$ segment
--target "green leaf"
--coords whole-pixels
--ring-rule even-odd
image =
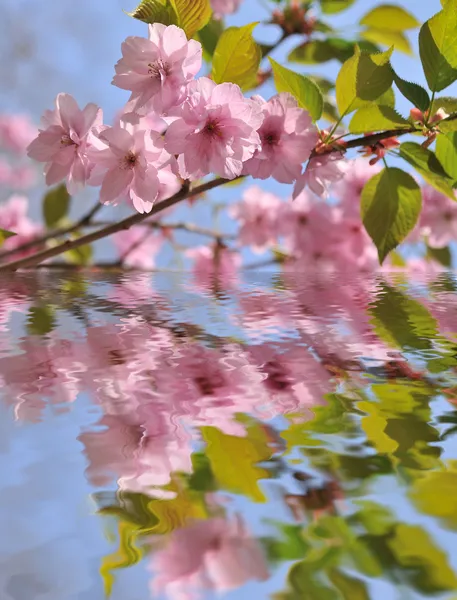
[[[371,42],[378,43],[389,47],[393,46],[395,49],[408,55],[412,55],[413,53],[409,40],[402,31],[395,31],[373,27],[371,27],[361,32],[360,36]]]
[[[392,53],[392,49],[382,53],[370,54],[362,52],[357,47],[354,56],[344,63],[338,75],[336,82],[336,95],[337,105],[341,115],[345,115],[362,106],[365,101],[374,101],[391,87],[393,79],[393,72],[389,60]]]
[[[362,17],[360,21],[361,25],[393,31],[403,31],[419,27],[420,24],[414,16],[400,6],[387,4],[383,5],[377,6]]]
[[[51,332],[54,328],[56,323],[53,309],[50,305],[40,304],[30,308],[27,317],[27,330],[30,335],[45,335]]]
[[[411,124],[397,113],[393,107],[373,104],[372,105],[359,109],[354,115],[349,125],[349,131],[352,133],[363,133],[398,128],[398,129],[411,127]]]
[[[202,45],[204,59],[208,62],[211,62],[219,39],[224,29],[224,25],[222,19],[211,19],[207,25],[203,28],[194,36]]]
[[[431,258],[443,266],[447,268],[452,268],[452,255],[449,247],[448,246],[441,248],[433,248],[427,245],[427,257]]]
[[[125,13],[129,16],[149,24],[159,23],[169,26],[167,25],[177,24],[178,20],[177,16],[172,6],[168,2],[168,0],[142,0],[141,2],[134,11]]]
[[[321,8],[323,13],[328,14],[333,14],[341,12],[345,10],[351,6],[356,0],[320,0]]]
[[[405,159],[409,164],[413,166],[428,183],[447,196],[452,200],[456,200],[452,186],[452,181],[448,176],[440,162],[436,156],[431,150],[424,148],[420,145],[414,142],[404,142],[399,149],[401,157]]]
[[[259,479],[268,478],[269,474],[266,470],[255,465],[260,462],[267,460],[271,457],[272,451],[269,446],[266,435],[258,425],[254,425],[248,428],[249,434],[245,437],[240,437],[228,435],[213,427],[202,427],[203,438],[207,443],[206,455],[209,460],[212,471],[220,487],[231,492],[242,494],[257,502],[265,502],[265,497],[258,485]]]
[[[290,52],[288,57],[288,61],[303,64],[317,64],[326,62],[335,59],[343,62],[353,55],[355,47],[355,43],[343,39],[335,38],[328,38],[324,40],[316,40],[305,42]]]
[[[361,194],[361,212],[364,225],[371,238],[377,247],[379,259],[382,263],[390,251],[403,241],[408,234],[414,227],[420,213],[422,201],[420,188],[411,175],[397,168],[386,168],[368,181]]]
[[[331,123],[337,123],[339,119],[339,117],[337,109],[335,105],[327,100],[324,100],[322,118],[326,120]]]
[[[45,223],[48,228],[53,228],[58,226],[59,224],[68,214],[71,198],[64,184],[63,184],[47,192],[43,199],[43,215]]]
[[[177,24],[184,30],[189,39],[193,37],[195,33],[204,27],[209,21],[212,14],[212,10],[210,0],[169,0],[170,3],[174,10],[178,20]]]
[[[82,266],[86,266],[91,263],[93,255],[93,249],[91,245],[87,244],[76,248],[72,249],[64,253],[63,256],[68,263]]]
[[[449,2],[442,10],[422,25],[419,35],[419,47],[422,64],[429,88],[433,92],[440,91],[446,88],[457,79],[457,46],[455,42],[457,35],[457,8],[454,2]]]
[[[252,33],[257,24],[256,22],[242,27],[231,27],[223,32],[218,41],[213,57],[212,78],[218,84],[225,82],[230,82],[235,83],[243,87],[251,85],[257,74],[262,56],[260,47],[253,38]]]
[[[0,227],[0,248],[8,238],[18,235],[16,233],[2,229]]]
[[[435,147],[436,156],[448,175],[452,180],[457,181],[457,131],[456,131],[445,134],[439,134],[436,140],[436,149]]]
[[[275,85],[278,92],[287,92],[293,95],[296,99],[300,107],[307,109],[315,122],[321,117],[323,109],[323,96],[316,83],[306,76],[299,74],[284,67],[271,58],[269,58],[273,71]]]
[[[403,96],[423,112],[429,109],[430,103],[430,99],[426,90],[421,86],[415,83],[407,81],[401,78],[395,73],[394,76],[394,81],[397,87]]]
[[[415,481],[410,491],[410,495],[418,508],[424,513],[444,520],[447,526],[457,530],[457,496],[455,493],[457,482],[457,461],[451,460],[446,463],[439,471],[435,471],[423,474],[421,478]]]

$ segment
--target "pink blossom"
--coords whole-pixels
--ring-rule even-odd
[[[158,170],[170,163],[170,157],[163,149],[163,140],[159,132],[135,127],[125,121],[121,121],[113,127],[103,128],[98,134],[98,141],[94,143],[90,156],[97,165],[90,183],[95,184],[102,180],[100,195],[100,201],[105,204],[116,204],[120,201],[125,200],[129,201],[139,213],[147,213],[151,211],[154,203],[158,196],[161,186]]]
[[[163,243],[163,237],[146,225],[142,226],[133,226],[130,229],[121,231],[112,236],[113,242],[124,265],[137,268],[150,270],[154,268],[155,264],[155,259],[161,248]]]
[[[214,12],[215,18],[221,18],[223,15],[232,14],[237,11],[241,4],[243,0],[211,0],[211,5]]]
[[[365,159],[357,159],[347,162],[347,168],[342,177],[333,187],[333,194],[338,200],[344,212],[344,217],[360,217],[360,202],[361,194],[366,183],[370,179],[381,170],[378,164],[372,166]]]
[[[423,203],[423,207],[420,219],[420,228],[423,234],[428,237],[428,242],[430,246],[439,248],[447,246],[450,242],[457,239],[457,202],[452,200],[440,192],[427,185],[422,189]]]
[[[251,246],[255,252],[261,252],[273,245],[277,242],[279,217],[283,204],[281,200],[273,194],[267,192],[256,186],[252,186],[245,191],[243,195],[243,200],[230,208],[230,215],[239,222],[240,228],[239,227],[238,239],[241,245]]]
[[[25,153],[27,147],[37,134],[37,128],[26,115],[0,115],[0,147],[9,151],[19,154]]]
[[[341,179],[346,171],[347,165],[343,154],[335,152],[317,156],[309,161],[303,173],[297,180],[294,190],[293,197],[296,198],[306,186],[318,196],[326,199],[329,195],[329,189],[331,185]]]
[[[192,268],[195,280],[198,286],[208,290],[214,289],[214,286],[232,287],[237,278],[238,269],[241,265],[241,256],[237,253],[229,250],[225,247],[217,244],[213,246],[202,246],[190,249],[185,254],[194,261]]]
[[[204,77],[188,85],[189,98],[183,104],[180,116],[170,125],[165,136],[165,148],[172,154],[180,154],[178,162],[181,176],[197,178],[211,173],[231,180],[241,174],[244,162],[251,158],[260,145],[260,139],[257,131],[263,120],[262,112],[258,103],[245,98],[237,85],[226,83],[219,85]]]
[[[261,179],[266,179],[271,176],[281,183],[292,183],[301,175],[302,165],[309,157],[318,140],[317,131],[308,112],[298,107],[297,101],[289,93],[281,93],[267,102],[260,97],[255,97],[262,109],[264,120],[258,131],[261,141],[261,147],[250,160],[245,163],[243,173]]]
[[[67,94],[58,94],[56,101],[56,109],[52,111],[46,111],[42,119],[42,126],[37,137],[28,147],[28,154],[32,159],[45,163],[46,185],[52,185],[67,178],[67,187],[70,193],[75,193],[81,185],[85,185],[90,175],[93,166],[87,155],[87,150],[91,144],[91,129],[102,124],[102,111],[94,104],[89,104],[81,111],[74,98]]]
[[[138,37],[129,37],[122,43],[122,52],[123,56],[115,66],[116,74],[113,79],[113,84],[121,88],[132,92],[128,106],[130,110],[135,111],[142,109],[146,112],[152,110],[160,114],[164,113],[181,102],[185,94],[185,87],[196,75],[201,68],[202,58],[202,48],[200,43],[194,40],[188,40],[184,31],[174,25],[167,26],[158,23],[149,26],[149,39]]]
[[[241,518],[237,516],[230,521],[222,518],[216,518],[195,522],[182,529],[177,529],[170,535],[166,547],[153,555],[152,569],[156,574],[152,584],[153,595],[165,593],[171,598],[182,600],[198,597],[201,589],[213,590],[223,592],[238,588],[250,580],[266,580],[269,576],[268,568],[259,543],[251,536]]]
[[[28,207],[28,200],[25,196],[13,195],[6,202],[1,204],[0,209],[0,228],[9,231],[13,232],[17,235],[8,238],[3,242],[2,250],[6,251],[15,249],[34,238],[40,233],[42,229],[40,225],[31,221],[27,215]]]

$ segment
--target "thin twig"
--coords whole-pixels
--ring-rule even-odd
[[[184,186],[181,190],[171,197],[156,204],[152,209],[150,213],[144,214],[137,213],[119,222],[96,231],[81,237],[75,240],[68,240],[57,246],[39,252],[32,256],[11,262],[0,266],[0,272],[15,271],[18,269],[32,267],[36,265],[70,250],[92,243],[115,233],[129,228],[140,223],[150,217],[184,200],[203,193],[227,183],[229,180],[217,178],[190,190],[188,186]]]
[[[0,252],[0,259],[4,259],[16,254],[26,251],[37,246],[41,246],[51,239],[57,238],[71,233],[83,227],[94,226],[92,219],[103,206],[98,200],[97,203],[91,210],[75,223],[64,228],[57,229],[49,232],[42,236],[29,241],[11,250]]]

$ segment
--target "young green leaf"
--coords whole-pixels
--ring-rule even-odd
[[[452,186],[453,181],[449,177],[435,154],[431,151],[414,142],[404,142],[400,147],[400,153],[401,157],[414,167],[418,172],[428,183],[451,199],[456,200]]]
[[[324,40],[314,40],[306,42],[291,51],[288,57],[288,61],[303,64],[317,64],[326,62],[335,59],[343,62],[352,56],[354,52],[355,43],[350,41],[338,38],[328,38]]]
[[[333,14],[341,12],[345,10],[351,6],[356,0],[320,0],[321,8],[323,13],[328,14]]]
[[[355,113],[349,125],[349,131],[352,133],[361,133],[392,129],[411,128],[410,122],[405,119],[395,111],[395,109],[389,106],[385,106],[376,104],[361,108]]]
[[[45,223],[48,228],[56,227],[67,215],[69,210],[71,198],[64,184],[62,184],[57,187],[50,190],[43,198],[43,215]]]
[[[430,99],[426,90],[418,84],[404,80],[395,73],[394,76],[394,81],[397,87],[403,96],[423,112],[429,109],[430,103]]]
[[[299,74],[284,67],[271,58],[269,58],[273,71],[275,85],[278,92],[288,92],[295,97],[300,107],[307,109],[315,122],[321,117],[323,109],[323,96],[315,82],[306,76]]]
[[[457,45],[455,41],[457,37],[457,7],[455,2],[448,2],[441,11],[425,22],[421,28],[419,36],[419,47],[422,64],[429,88],[433,92],[442,91],[457,79]]]
[[[391,87],[393,79],[393,71],[390,64],[390,59],[393,49],[381,53],[369,54],[362,52],[357,46],[354,56],[344,63],[338,75],[336,82],[336,95],[337,105],[341,115],[345,115],[359,108],[368,101],[374,101]]]
[[[212,9],[210,4],[210,0],[168,0],[173,8],[178,20],[178,26],[180,27],[185,31],[188,38],[192,38],[196,32],[203,28],[210,20],[212,13]]]
[[[371,42],[378,43],[388,47],[393,46],[395,49],[408,55],[412,55],[413,54],[411,46],[409,41],[405,34],[401,31],[377,28],[378,27],[370,27],[360,33],[363,38]]]
[[[16,233],[2,229],[0,229],[0,248],[8,238],[18,235]]]
[[[435,114],[438,109],[443,108],[445,112],[449,114],[449,115],[457,113],[457,98],[449,97],[439,97],[434,99],[433,104],[431,110],[431,115]],[[457,131],[457,120],[453,119],[448,121],[444,120],[439,123],[440,130],[444,133],[447,133],[453,131]]]
[[[457,181],[457,131],[438,135],[436,142],[436,150],[435,148],[436,155],[441,164],[448,175],[454,182]]]
[[[360,20],[360,24],[365,26],[399,32],[418,27],[420,24],[414,16],[400,6],[387,4],[378,6],[371,10]]]
[[[251,85],[253,80],[257,74],[260,63],[262,57],[260,48],[253,38],[252,33],[257,24],[256,22],[242,27],[231,27],[223,32],[218,41],[213,57],[212,78],[217,83],[230,82],[238,84],[242,87]]]
[[[386,168],[368,181],[361,194],[361,212],[364,225],[367,231],[377,248],[379,259],[381,264],[391,250],[397,247],[414,227],[420,213],[422,201],[420,188],[412,176],[397,168]]]
[[[173,8],[169,3],[168,0],[142,0],[134,11],[125,13],[129,16],[149,24],[158,23],[166,25],[177,24],[178,20],[177,16]]]
[[[203,57],[207,62],[211,62],[219,39],[224,29],[224,22],[220,19],[211,19],[207,25],[193,36],[202,44],[203,53]]]

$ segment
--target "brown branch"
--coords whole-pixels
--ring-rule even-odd
[[[42,251],[32,256],[1,265],[0,266],[0,272],[16,271],[18,269],[37,266],[36,265],[70,250],[92,243],[110,235],[129,228],[140,223],[150,217],[184,200],[203,193],[227,183],[229,180],[217,178],[197,187],[192,190],[185,186],[173,196],[156,204],[152,209],[150,213],[144,214],[137,213],[119,222],[96,231],[81,237],[75,240],[69,240],[57,246]]]
[[[99,201],[98,203],[85,215],[75,223],[64,228],[57,229],[49,232],[42,236],[29,241],[11,250],[0,252],[0,259],[8,258],[8,257],[44,244],[48,241],[55,238],[61,237],[70,233],[72,233],[82,227],[87,227],[92,225],[92,219],[103,206]]]

